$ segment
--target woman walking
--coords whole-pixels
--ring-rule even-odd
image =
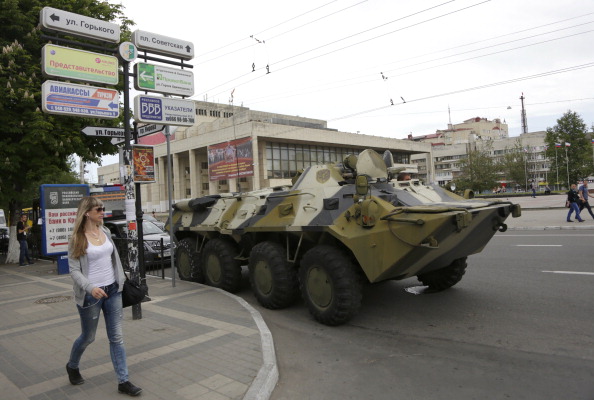
[[[100,312],[103,311],[107,334],[109,341],[111,358],[118,381],[118,392],[134,396],[139,395],[142,390],[129,382],[122,328],[123,309],[121,293],[125,277],[118,253],[108,231],[103,225],[104,208],[102,202],[95,197],[84,197],[79,204],[73,232],[69,245],[68,259],[70,274],[74,282],[74,290],[75,300],[80,317],[82,333],[74,342],[66,368],[70,382],[74,385],[84,384],[84,380],[79,371],[79,364],[81,357],[87,346],[94,341]]]
[[[572,214],[575,210],[576,215],[576,219],[580,222],[585,222],[580,216],[580,212],[578,203],[579,199],[579,195],[576,189],[576,184],[572,184],[570,189],[567,193],[568,197],[566,198],[569,203],[569,211],[567,215],[567,222],[574,222],[570,219]]]

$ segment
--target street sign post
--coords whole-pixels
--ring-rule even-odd
[[[125,131],[123,128],[103,127],[88,126],[81,130],[82,133],[88,136],[110,137],[113,138],[124,138]]]
[[[51,44],[47,44],[43,47],[42,54],[42,72],[48,76],[76,80],[114,85],[118,83],[118,59],[112,56],[59,46]]]
[[[137,95],[134,100],[134,115],[136,122],[157,123],[167,125],[188,126],[192,126],[195,121],[196,111],[194,102],[190,100],[183,100],[160,97],[141,95]]]
[[[137,129],[139,139],[140,138],[147,135],[163,131],[165,129],[165,125],[149,124],[141,126]]]
[[[180,58],[184,60],[190,60],[194,58],[194,46],[192,42],[160,35],[145,31],[137,30],[132,33],[132,43],[140,50],[146,50],[158,54],[170,57]]]
[[[40,13],[40,23],[43,28],[54,31],[66,32],[76,36],[80,36],[90,38],[116,43],[120,41],[120,28],[117,24],[77,14],[54,8],[48,7],[44,7]]]
[[[135,89],[166,94],[185,96],[192,96],[194,93],[194,76],[192,71],[179,69],[144,63],[138,63],[134,66],[136,75],[135,84]]]
[[[117,90],[104,88],[73,84],[55,81],[45,81],[42,86],[42,111],[52,114],[72,115],[96,118],[103,118],[111,119],[119,117],[119,94]]]

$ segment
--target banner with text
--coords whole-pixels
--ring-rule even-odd
[[[52,255],[65,254],[68,250],[68,242],[73,231],[78,205],[82,198],[89,195],[89,189],[88,185],[80,184],[65,185],[51,184],[45,184],[40,187],[41,195],[42,237],[42,254],[46,256]]]
[[[208,146],[208,158],[209,180],[215,181],[254,175],[253,166],[252,140],[249,136],[248,138],[239,139],[214,145]]]

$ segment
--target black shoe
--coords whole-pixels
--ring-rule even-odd
[[[69,380],[72,385],[80,385],[84,383],[84,380],[81,375],[78,368],[74,369],[67,366],[66,364],[66,369],[68,374]]]
[[[579,222],[584,222],[586,220],[580,219]]]
[[[126,381],[126,382],[118,384],[118,392],[132,396],[138,396],[142,391],[142,389],[133,385],[130,381]]]

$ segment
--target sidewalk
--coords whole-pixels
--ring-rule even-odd
[[[143,389],[141,399],[185,400],[268,399],[278,379],[278,372],[271,334],[258,312],[240,298],[220,290],[198,284],[176,280],[176,287],[172,287],[171,281],[147,276],[151,301],[142,303],[142,319],[133,320],[131,307],[124,310],[124,335],[131,381]],[[72,282],[69,275],[57,275],[57,266],[50,261],[38,260],[36,264],[25,267],[13,265],[0,265],[0,387],[2,391],[0,398],[13,400],[30,399],[77,399],[119,399],[128,397],[117,392],[117,382],[111,362],[104,323],[101,318],[95,342],[88,347],[81,362],[81,373],[86,381],[80,386],[70,386],[65,369],[72,343],[80,333],[79,317],[72,299]]]
[[[571,223],[566,222],[568,210],[565,206],[566,194],[554,194],[552,195],[537,195],[536,199],[529,196],[517,197],[498,197],[497,200],[509,201],[519,204],[522,208],[522,216],[518,218],[509,217],[505,222],[508,226],[508,230],[589,230],[594,229],[594,220],[585,208],[580,215],[586,221],[580,224],[575,218],[575,213],[571,219],[575,221]]]

